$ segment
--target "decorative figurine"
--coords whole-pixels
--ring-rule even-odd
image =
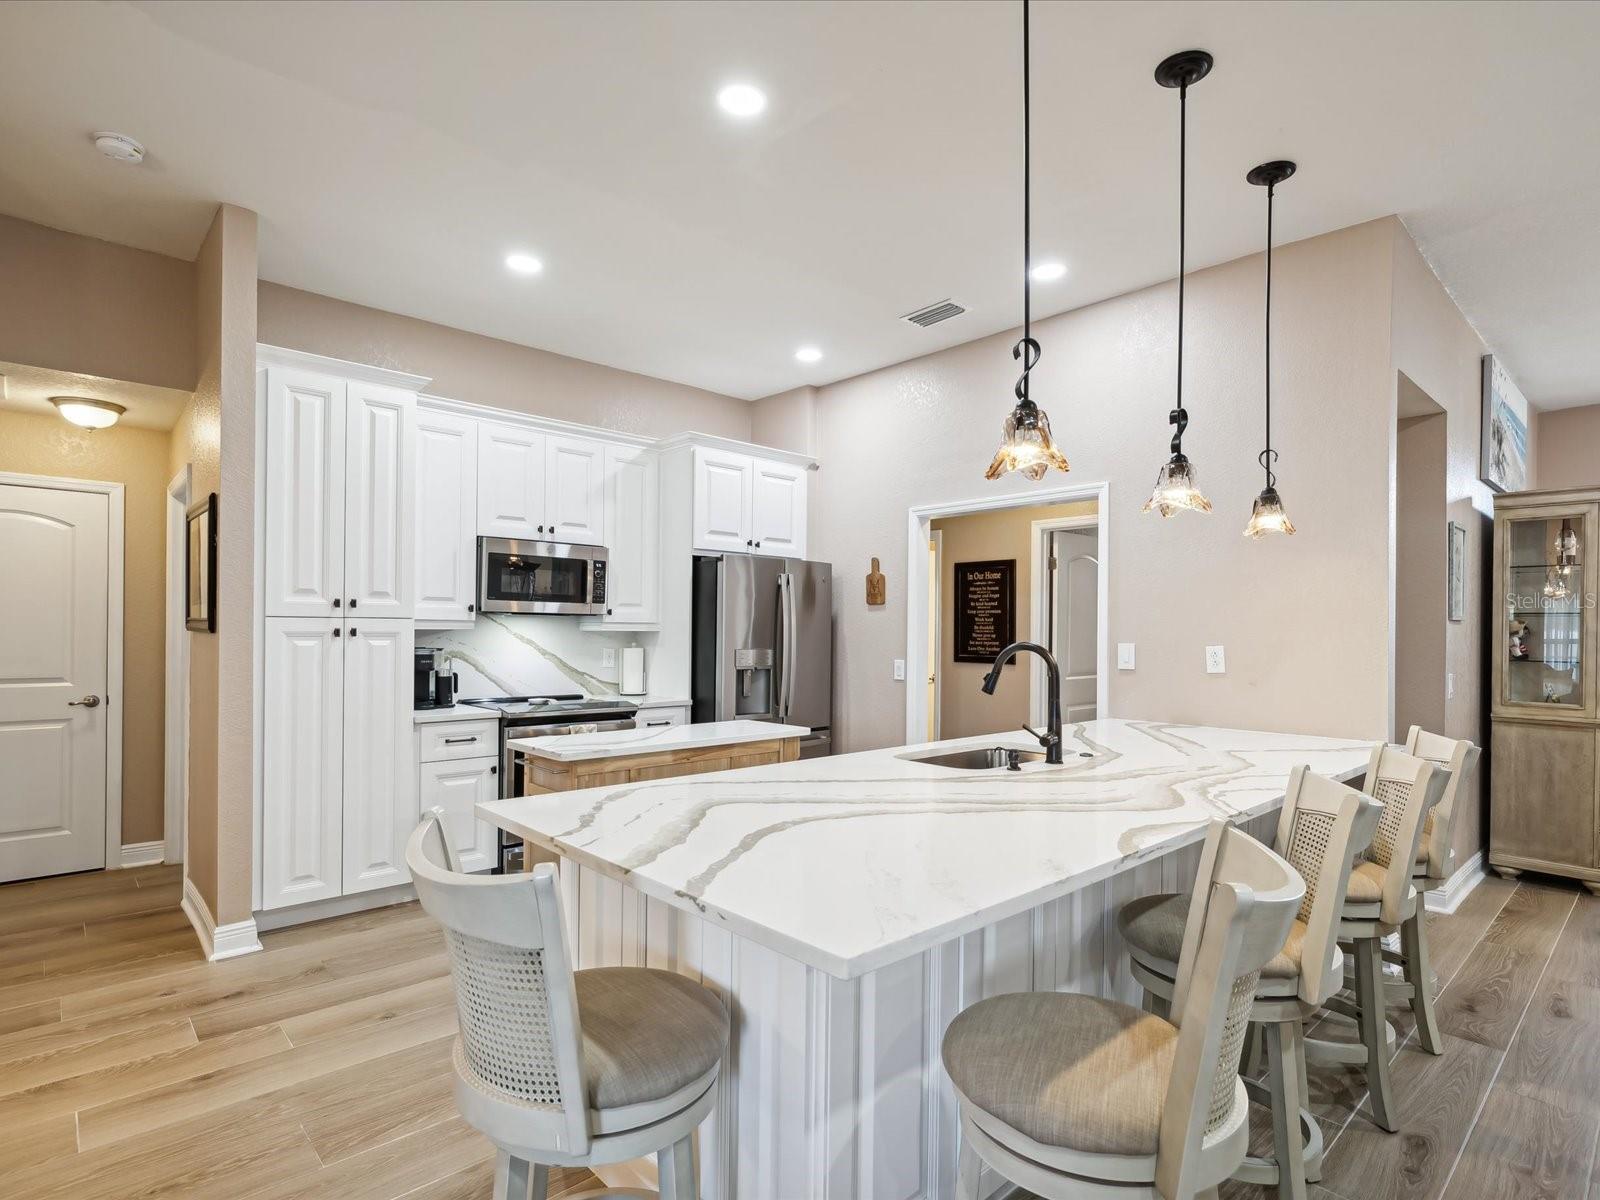
[[[1512,617],[1508,626],[1510,659],[1515,660],[1524,660],[1528,658],[1529,651],[1527,634],[1529,628],[1527,623],[1520,618]]]

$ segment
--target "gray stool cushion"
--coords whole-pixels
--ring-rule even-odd
[[[1125,941],[1144,958],[1175,965],[1180,957],[1190,898],[1187,894],[1145,896],[1131,901],[1122,909],[1119,922]],[[1298,978],[1301,972],[1301,950],[1308,926],[1297,918],[1292,925],[1283,950],[1262,967],[1261,977],[1271,979]]]
[[[1374,862],[1366,861],[1356,864],[1350,875],[1347,897],[1350,902],[1375,904],[1381,902],[1386,869]]]
[[[1087,1153],[1153,1156],[1157,1150],[1160,1120],[1178,1041],[1178,1030],[1167,1021],[1124,1004],[1085,995],[1035,992],[1002,995],[974,1004],[951,1021],[942,1046],[944,1064],[954,1086],[971,1103],[1035,1141]]]
[[[729,1039],[729,1016],[720,999],[706,987],[682,975],[653,969],[618,967],[581,970],[574,973],[590,1108],[608,1109],[662,1099],[709,1071],[723,1055]]]

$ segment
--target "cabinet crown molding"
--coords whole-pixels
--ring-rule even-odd
[[[357,363],[294,349],[258,343],[256,350],[258,365],[297,367],[350,379],[390,386],[418,393],[431,382],[431,378],[375,366]]]
[[[820,469],[819,461],[810,455],[730,438],[691,431],[670,436],[655,443],[656,448],[663,452],[688,447],[699,447],[712,448],[745,455],[755,458],[797,466],[809,471],[816,471]]]
[[[657,439],[602,427],[590,426],[554,418],[432,395],[425,394],[418,397],[419,407],[424,410],[449,413],[478,420],[491,420],[501,424],[525,427],[543,432],[614,444],[651,448],[658,445]]]

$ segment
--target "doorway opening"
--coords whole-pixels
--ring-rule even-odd
[[[1024,724],[1040,727],[1047,711],[1047,671],[1038,656],[1021,656],[1004,669],[993,697],[983,694],[980,682],[1006,638],[1036,641],[1052,650],[1062,671],[1063,718],[1081,721],[1107,715],[1108,648],[1106,630],[1106,485],[1089,484],[912,508],[909,512],[908,595],[920,598],[908,610],[907,679],[927,683],[907,688],[906,738],[911,743],[1014,731]]]

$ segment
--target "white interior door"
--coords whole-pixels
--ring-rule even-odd
[[[0,574],[0,882],[105,867],[107,721],[121,718],[107,706],[109,499],[104,494],[0,484],[0,563],[9,564]]]
[[[1092,528],[1051,531],[1050,616],[1049,645],[1057,658],[1062,677],[1062,709],[1065,722],[1094,720],[1097,714],[1098,628],[1098,531]]]

